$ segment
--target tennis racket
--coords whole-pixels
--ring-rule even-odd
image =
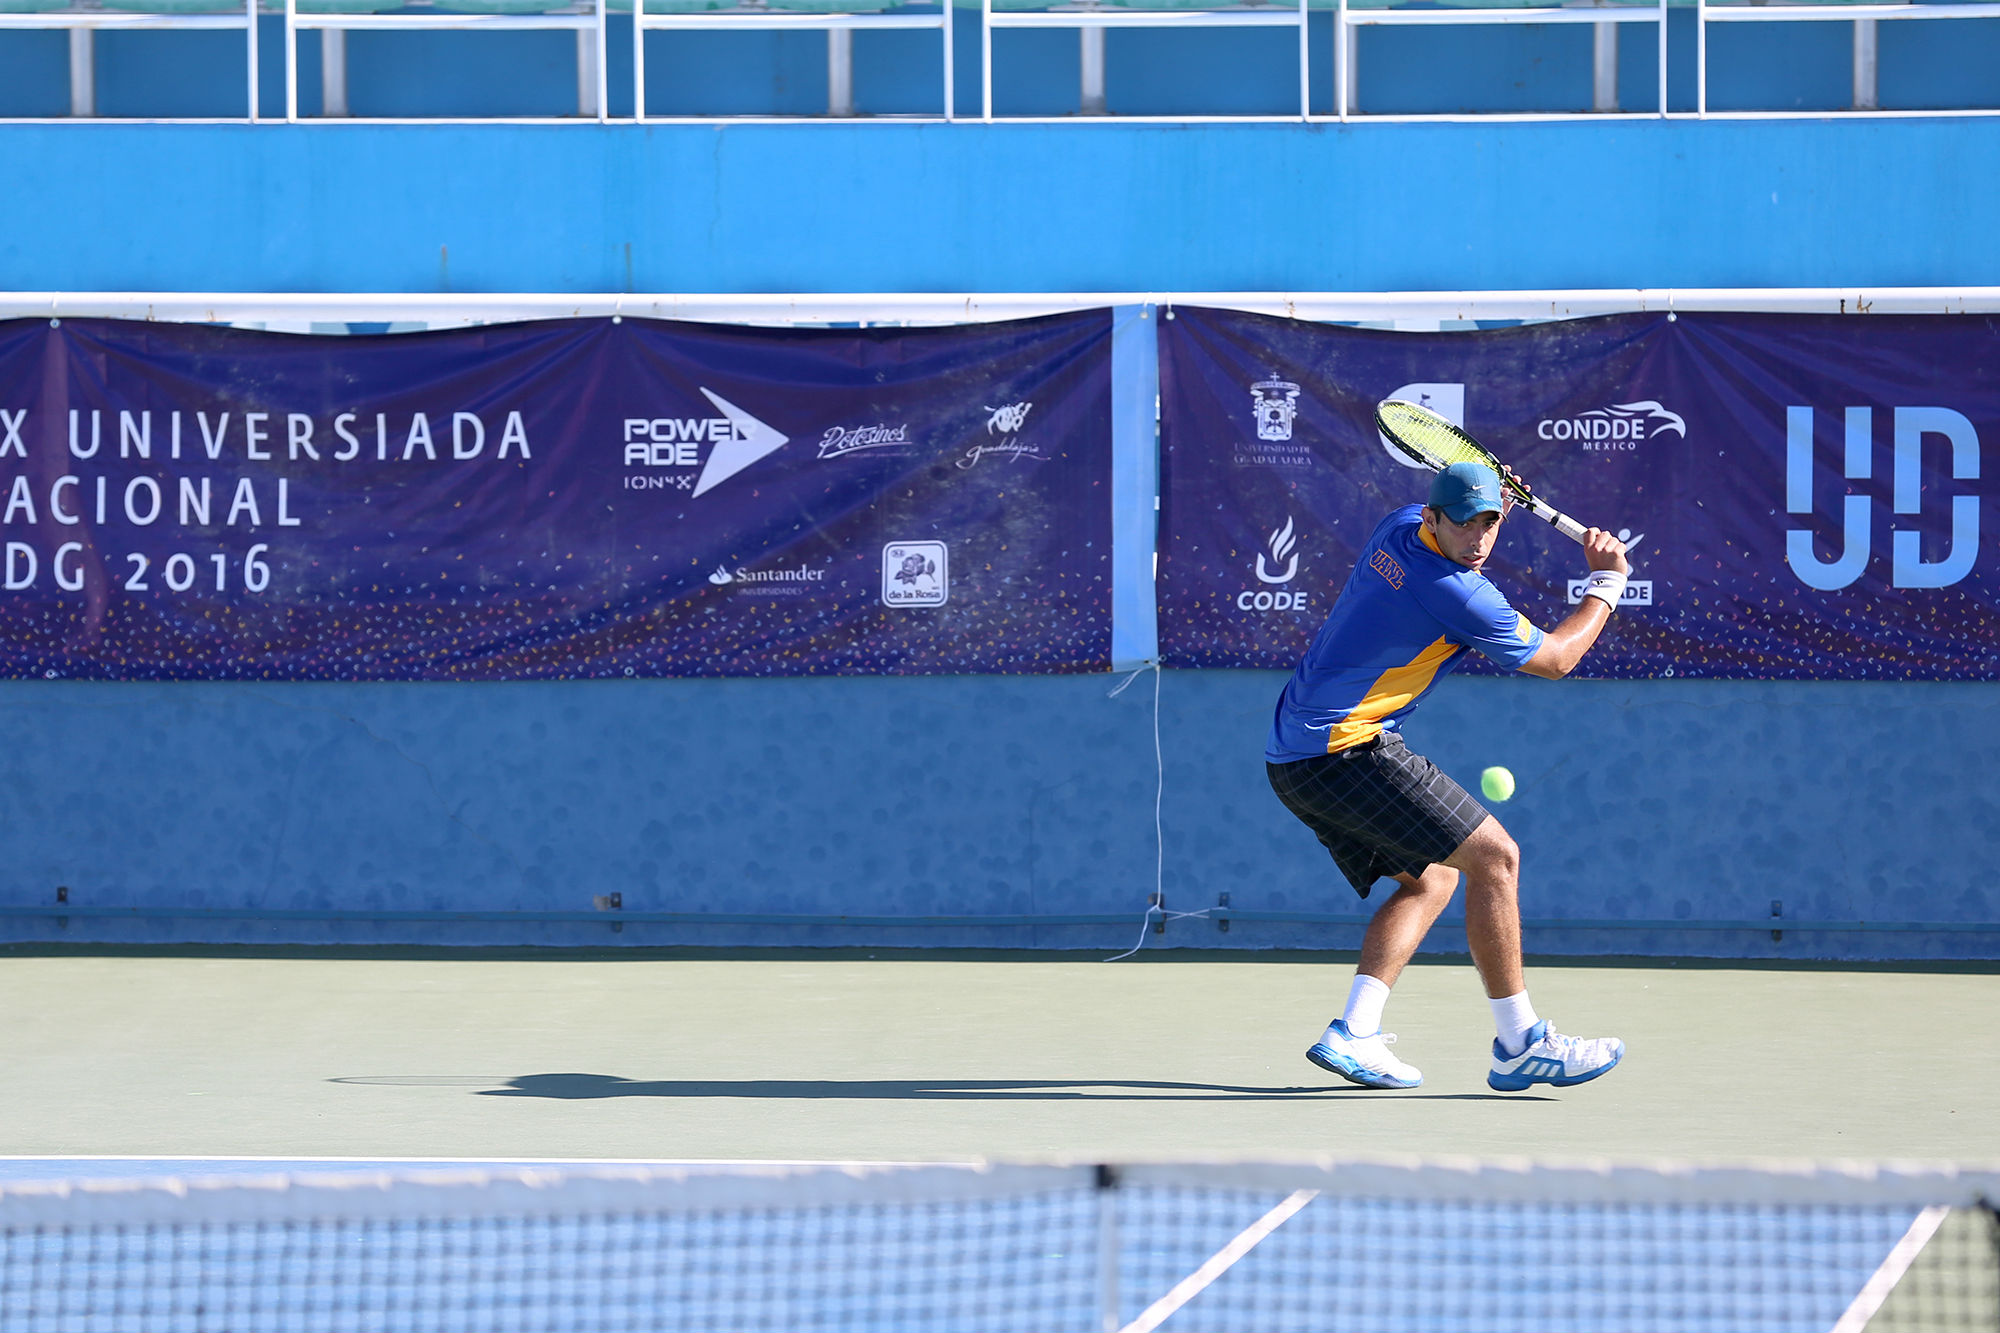
[[[1428,408],[1398,398],[1379,403],[1374,418],[1383,437],[1409,459],[1436,472],[1460,462],[1475,462],[1493,469],[1516,501],[1574,541],[1583,542],[1586,527],[1533,494],[1530,488],[1503,466],[1499,459],[1462,429]]]

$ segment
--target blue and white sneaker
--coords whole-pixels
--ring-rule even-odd
[[[1378,1032],[1362,1039],[1352,1036],[1343,1020],[1335,1019],[1322,1038],[1307,1051],[1307,1058],[1315,1065],[1360,1086],[1382,1089],[1405,1089],[1420,1086],[1423,1077],[1418,1069],[1396,1059],[1386,1048],[1397,1039],[1391,1034]]]
[[[1493,1059],[1488,1078],[1489,1087],[1502,1091],[1522,1091],[1538,1081],[1562,1087],[1583,1083],[1607,1073],[1619,1063],[1625,1050],[1622,1040],[1615,1038],[1581,1039],[1558,1034],[1545,1019],[1529,1030],[1525,1049],[1510,1057],[1497,1039],[1493,1045]]]

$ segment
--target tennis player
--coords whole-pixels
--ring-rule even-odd
[[[1427,504],[1399,507],[1377,526],[1332,610],[1282,693],[1267,746],[1267,773],[1278,798],[1317,835],[1346,879],[1364,899],[1383,876],[1399,886],[1371,918],[1345,1011],[1306,1053],[1311,1062],[1358,1085],[1407,1089],[1421,1084],[1421,1071],[1391,1055],[1381,1021],[1389,990],[1465,876],[1467,938],[1497,1023],[1488,1086],[1513,1092],[1541,1081],[1563,1087],[1596,1078],[1617,1065],[1625,1047],[1617,1038],[1579,1039],[1560,1034],[1534,1011],[1524,983],[1518,904],[1519,847],[1494,817],[1447,775],[1405,746],[1400,724],[1471,648],[1503,667],[1552,680],[1567,675],[1595,643],[1622,594],[1629,568],[1622,542],[1599,529],[1588,529],[1583,542],[1589,572],[1580,604],[1561,624],[1546,633],[1518,614],[1483,571],[1508,506],[1498,474],[1480,463],[1457,463],[1434,475]]]

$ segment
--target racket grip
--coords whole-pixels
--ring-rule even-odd
[[[1562,535],[1581,544],[1588,530],[1581,524],[1567,515],[1550,508],[1547,514],[1543,515]]]

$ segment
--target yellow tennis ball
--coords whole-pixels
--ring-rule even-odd
[[[1506,767],[1494,766],[1485,769],[1481,774],[1480,783],[1482,792],[1488,799],[1503,802],[1511,798],[1515,790],[1515,778]]]

